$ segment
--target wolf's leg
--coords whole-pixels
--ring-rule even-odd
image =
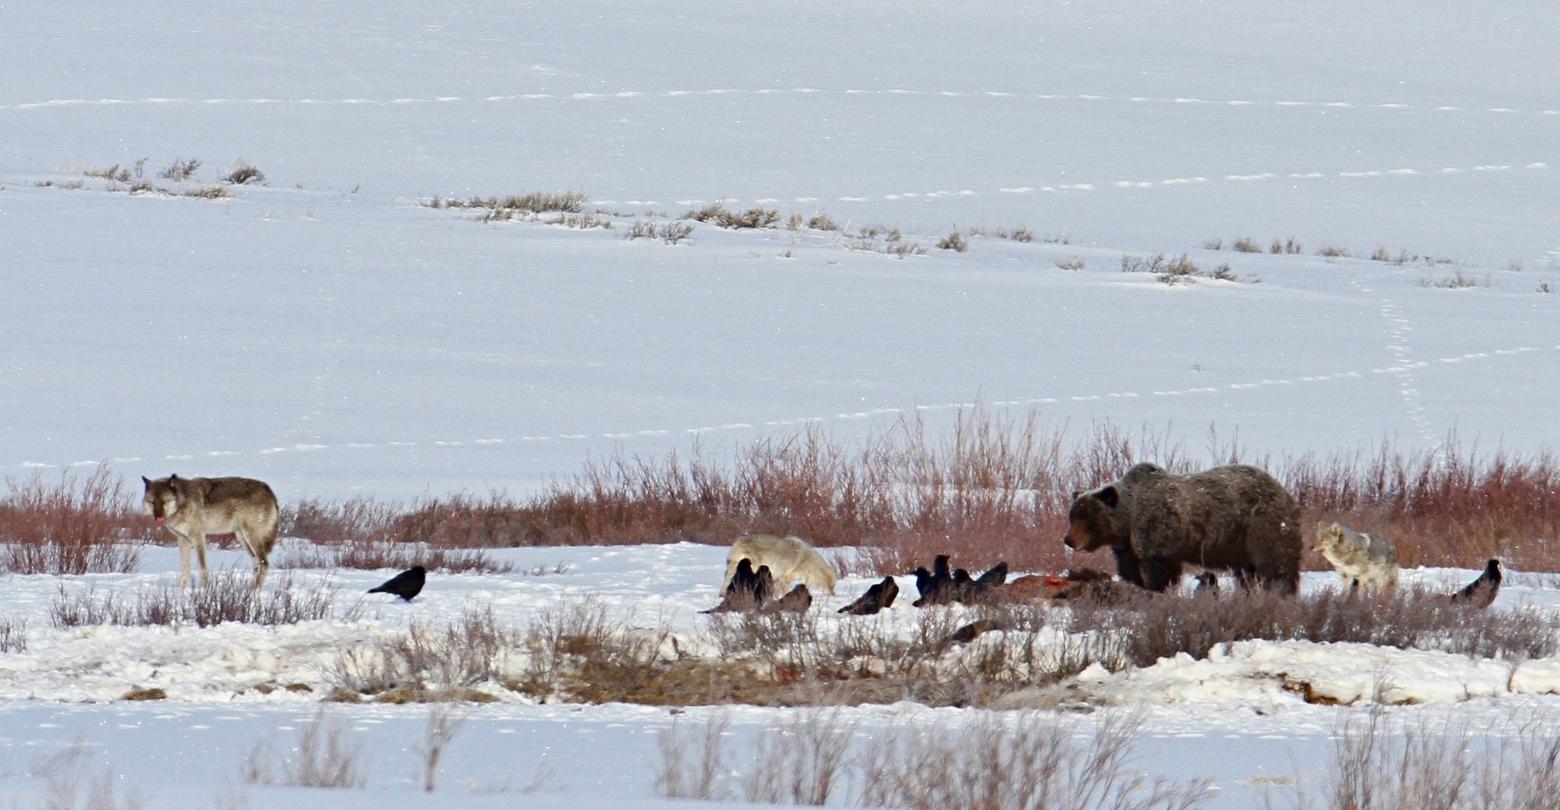
[[[275,540],[276,528],[274,522],[268,526],[263,523],[258,527],[244,522],[238,526],[235,533],[243,546],[251,556],[254,565],[255,577],[252,587],[257,590],[262,586],[269,568],[268,553]]]
[[[176,587],[183,588],[189,583],[191,572],[190,565],[191,541],[181,533],[170,530],[176,539],[180,555],[180,567],[181,573]]]
[[[202,587],[209,586],[209,578],[207,560],[207,549],[206,536],[203,531],[197,531],[193,540],[200,572]],[[185,571],[185,577],[189,574],[188,566],[186,560]]]

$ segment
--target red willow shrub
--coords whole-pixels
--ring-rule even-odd
[[[69,574],[134,572],[139,560],[139,546],[153,535],[151,521],[140,514],[139,503],[125,489],[125,484],[104,465],[100,465],[81,479],[65,471],[56,483],[46,483],[40,473],[21,481],[7,479],[7,491],[0,498],[0,572],[27,574]]]

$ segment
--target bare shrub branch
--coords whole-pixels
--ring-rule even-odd
[[[730,721],[723,715],[718,715],[690,732],[683,730],[675,719],[670,728],[658,732],[657,742],[662,757],[656,778],[656,792],[666,797],[705,800],[722,800],[730,795],[728,787],[720,781],[724,768],[725,755],[723,738]]]
[[[863,758],[861,804],[930,810],[955,807],[973,810],[1052,810],[1103,810],[1107,808],[1162,808],[1180,810],[1201,806],[1212,797],[1206,780],[1177,783],[1161,778],[1150,780],[1128,766],[1141,720],[1133,715],[1103,714],[1096,723],[1086,744],[1076,741],[1077,725],[1026,712],[1009,717],[987,717],[968,723],[957,732],[924,730],[903,731],[873,746]]]
[[[6,618],[0,618],[0,654],[15,652],[25,652],[27,648],[27,636],[25,620]]]
[[[441,758],[471,715],[467,710],[444,703],[436,703],[430,708],[422,743],[415,751],[423,762],[424,792],[433,792],[436,788],[436,778]]]
[[[311,721],[302,723],[293,745],[281,752],[275,751],[274,737],[263,739],[253,746],[241,769],[245,783],[254,784],[320,788],[363,788],[367,781],[361,769],[363,743],[348,740],[350,732],[345,721],[331,716],[322,708]]]

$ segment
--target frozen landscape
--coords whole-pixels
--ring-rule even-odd
[[[587,459],[733,449],[809,427],[849,440],[910,416],[937,430],[971,407],[1039,418],[1081,437],[1101,423],[1165,434],[1201,453],[1211,433],[1272,457],[1351,452],[1383,442],[1433,453],[1445,440],[1532,457],[1553,447],[1560,380],[1560,22],[1544,2],[1433,10],[1405,0],[1279,8],[1235,2],[802,6],[285,4],[256,9],[134,1],[89,14],[53,5],[0,9],[0,473],[15,480],[107,464],[119,475],[245,475],[269,481],[283,501],[530,491],[570,478]],[[0,575],[0,620],[26,627],[27,649],[0,653],[0,805],[54,806],[39,762],[79,741],[87,780],[105,772],[152,807],[420,806],[426,705],[330,704],[329,715],[365,744],[366,788],[341,792],[245,783],[240,771],[254,744],[314,723],[342,649],[484,609],[513,629],[589,596],[625,625],[702,644],[725,558],[717,545],[499,549],[511,573],[437,575],[411,604],[358,595],[393,572],[296,569],[290,586],[334,594],[330,617],[281,626],[54,627],[54,603],[76,592],[127,594],[173,582],[176,552],[148,547],[135,574]],[[1367,714],[1385,672],[1395,719],[1519,739],[1560,730],[1560,663],[1298,642],[1243,642],[1216,657],[1078,677],[1090,714],[1053,711],[1086,736],[1095,715],[1138,712],[1135,767],[1151,777],[1213,780],[1212,807],[1251,807],[1263,790],[1318,784],[1342,722]],[[560,704],[484,683],[497,702],[477,704],[441,764],[438,801],[458,807],[710,806],[656,797],[660,731],[724,718],[735,752],[800,709]],[[990,712],[900,702],[843,709],[856,749],[899,729],[958,727]],[[490,220],[442,201],[534,192],[583,194],[582,224]],[[717,202],[779,212],[774,227],[738,230],[700,222],[677,245],[624,235]],[[1554,612],[1560,590],[1547,572],[1513,572],[1496,606]],[[1448,592],[1476,575],[1473,569],[1408,569],[1404,581]],[[815,607],[826,626],[873,579],[849,576]],[[918,612],[905,601],[873,621],[907,633]],[[264,172],[265,184],[220,184],[240,159]],[[1283,683],[1298,677],[1343,707],[1305,701]],[[178,158],[205,162],[185,181],[156,176]],[[160,702],[120,701],[133,688],[163,688]],[[222,551],[213,566],[242,568],[240,554]],[[220,185],[216,200],[178,195]],[[1313,571],[1307,593],[1337,580]],[[959,231],[967,251],[936,246]]]

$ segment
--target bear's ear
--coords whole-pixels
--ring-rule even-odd
[[[1081,493],[1079,490],[1073,490],[1071,494],[1071,500],[1076,502]]]
[[[1096,493],[1096,497],[1110,508],[1114,509],[1119,504],[1119,494],[1114,486],[1112,485],[1103,488]]]

